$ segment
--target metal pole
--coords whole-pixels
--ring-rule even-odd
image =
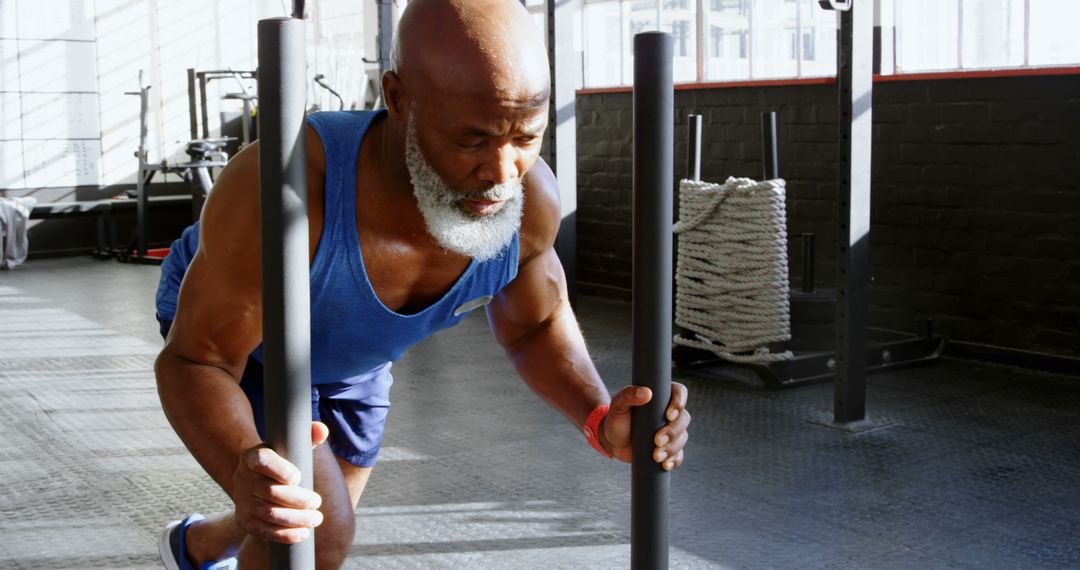
[[[700,182],[701,176],[702,119],[702,114],[691,114],[686,117],[688,129],[686,179]],[[677,310],[677,280],[673,271],[671,279],[672,283],[672,298],[673,316]],[[676,333],[683,335],[693,335],[692,331],[687,331],[679,327],[673,327]],[[676,218],[682,213],[677,208],[679,202],[676,195],[674,199]],[[678,252],[678,237],[673,235],[673,251]],[[678,264],[677,255],[672,263]]]
[[[834,420],[838,423],[856,422],[865,418],[866,381],[866,319],[869,271],[869,254],[872,126],[871,118],[873,41],[873,2],[868,0],[847,1],[847,9],[840,12],[841,28],[838,56],[839,117],[838,252],[837,303],[837,348],[834,405]]]
[[[376,41],[377,45],[377,56],[379,67],[379,79],[378,84],[381,85],[381,78],[384,73],[392,68],[392,64],[390,58],[393,42],[394,23],[393,4],[393,0],[376,0],[377,10],[378,33]]]
[[[146,143],[148,135],[149,87],[143,81],[144,73],[141,69],[138,74],[139,84],[140,110],[140,130],[138,156],[139,171],[137,180],[136,231],[137,238],[136,245],[136,258],[141,259],[146,257],[148,250],[147,227],[149,187],[148,189],[147,163],[148,153],[146,149]]]
[[[634,408],[632,414],[632,490],[631,567],[640,570],[666,569],[668,565],[668,514],[669,474],[653,460],[654,434],[667,422],[663,416],[671,395],[671,304],[674,131],[673,46],[672,35],[660,32],[645,32],[634,36],[633,157],[633,289],[632,330],[633,337],[632,380],[635,385],[650,387],[654,396],[646,406]]]
[[[244,148],[251,143],[252,139],[251,135],[252,103],[251,98],[245,97],[242,102],[243,112],[244,115],[241,122],[242,126],[242,139],[240,148]]]
[[[778,143],[777,112],[765,112],[761,114],[762,131],[763,153],[763,174],[765,180],[771,180],[779,178],[779,156]]]
[[[313,481],[311,443],[309,253],[305,133],[304,120],[306,84],[304,21],[291,18],[273,18],[260,21],[258,27],[259,80],[258,85],[259,108],[261,225],[265,410],[268,445],[300,470],[304,487],[311,489]],[[294,545],[269,543],[270,569],[314,569],[314,541],[310,539]]]
[[[192,140],[198,139],[198,123],[197,114],[196,91],[196,85],[195,70],[192,68],[187,68],[187,75],[188,96],[189,108],[189,113],[190,135]]]
[[[692,114],[688,116],[688,134],[687,157],[687,179],[697,181],[701,179],[700,167],[701,159],[702,132],[702,115],[698,114]]]
[[[209,132],[208,100],[207,91],[208,80],[205,72],[197,72],[196,75],[198,80],[201,115],[202,137],[200,137],[205,139],[210,137]]]

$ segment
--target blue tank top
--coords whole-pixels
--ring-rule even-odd
[[[484,305],[516,277],[519,259],[519,236],[515,234],[511,242],[498,257],[484,262],[471,261],[461,276],[440,299],[418,313],[402,314],[389,309],[376,296],[365,270],[357,228],[356,212],[357,161],[362,140],[373,121],[383,116],[385,111],[318,112],[308,116],[307,121],[321,137],[326,158],[324,227],[310,270],[312,384],[372,380],[387,375],[392,362],[400,358],[408,347],[438,331],[456,325],[471,311]],[[176,298],[183,274],[197,247],[198,227],[195,223],[174,243],[165,261],[157,297],[158,317],[165,320],[173,320],[176,310]],[[262,361],[262,345],[251,356]]]

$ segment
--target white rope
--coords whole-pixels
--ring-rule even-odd
[[[758,182],[744,178],[728,178],[724,185],[688,180],[681,181],[679,197],[681,218],[673,230],[679,235],[676,275],[676,324],[693,335],[675,335],[675,344],[706,350],[732,362],[756,363],[786,360],[792,357],[792,352],[770,353],[767,344],[790,340],[790,326],[785,194],[785,181],[781,179]]]

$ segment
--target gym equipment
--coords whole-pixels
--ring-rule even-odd
[[[344,103],[343,99],[340,94],[328,85],[325,81],[325,75],[321,74],[316,74],[313,79],[316,83],[328,91],[338,99],[339,103],[339,111],[344,110]]]
[[[633,142],[633,233],[632,384],[651,388],[653,395],[650,403],[632,410],[632,490],[631,567],[637,569],[666,569],[668,565],[668,517],[669,475],[652,457],[655,433],[666,424],[664,413],[671,396],[671,360],[672,250],[674,123],[673,36],[660,32],[644,32],[634,36]]]
[[[708,375],[761,383],[776,387],[790,387],[833,379],[836,366],[837,304],[835,291],[814,289],[815,243],[814,234],[801,234],[801,255],[803,262],[800,287],[790,293],[792,341],[768,345],[771,352],[792,350],[793,358],[779,362],[737,365],[718,358],[711,352],[677,345],[673,351],[674,360],[680,368]],[[917,336],[876,329],[868,329],[864,332],[871,344],[866,348],[867,368],[872,371],[884,368],[930,361],[939,356],[944,346],[944,338],[933,336],[931,327],[921,323]],[[766,165],[776,162],[767,144],[763,153]],[[691,177],[699,165],[692,159],[687,168],[687,178]],[[691,148],[691,160],[700,149]],[[767,125],[773,120],[766,115],[763,122]]]
[[[249,100],[250,96],[242,80],[257,80],[257,73],[253,71],[231,70],[221,70],[199,71],[189,68],[187,74],[189,108],[190,136],[193,140],[210,138],[208,107],[207,85],[214,80],[223,79],[234,79],[240,86],[241,94],[226,95],[225,98],[245,100],[245,126],[250,130],[251,104]]]
[[[774,180],[780,178],[779,171],[779,158],[777,112],[767,112],[762,114],[762,137],[764,153],[763,160],[763,180]]]
[[[255,135],[252,123],[257,97],[245,91],[238,93],[227,93],[222,99],[229,100],[241,100],[243,107],[241,122],[241,139],[239,149],[246,147],[255,139]]]
[[[377,10],[378,33],[376,37],[377,53],[377,61],[363,60],[369,63],[377,63],[379,67],[379,77],[392,67],[391,56],[395,26],[393,0],[376,0]],[[375,109],[380,105],[376,104]]]
[[[679,237],[676,279],[679,290],[676,306],[677,325],[683,330],[674,339],[675,344],[709,351],[729,362],[772,362],[792,358],[791,351],[773,352],[768,345],[791,340],[785,194],[785,180],[777,178],[758,182],[745,178],[729,178],[722,184],[690,180],[681,181],[679,192],[680,219],[673,229]]]
[[[148,209],[151,201],[147,186],[159,172],[163,177],[171,173],[179,176],[191,187],[192,218],[198,219],[204,201],[212,189],[212,168],[225,167],[228,157],[223,148],[229,139],[207,139],[193,140],[187,144],[186,152],[192,160],[173,164],[163,160],[159,163],[149,163],[146,143],[148,128],[149,93],[151,86],[143,83],[143,72],[139,70],[139,91],[125,93],[138,96],[140,101],[140,125],[139,146],[135,154],[138,160],[138,168],[136,176],[136,188],[132,197],[136,200],[136,223],[130,239],[126,245],[118,248],[110,244],[107,249],[96,252],[98,258],[114,258],[124,262],[148,264],[159,264],[163,261],[160,252],[151,252],[148,248],[147,235]]]
[[[803,274],[801,291],[791,292],[792,341],[769,347],[774,351],[787,348],[795,354],[790,360],[761,364],[737,365],[722,361],[709,352],[679,346],[674,350],[674,359],[680,367],[709,375],[787,387],[835,379],[834,420],[821,423],[854,432],[865,425],[865,374],[869,371],[934,361],[943,351],[946,339],[932,335],[932,326],[920,324],[917,336],[866,327],[869,257],[870,173],[873,3],[866,0],[855,8],[852,1],[821,1],[823,8],[841,10],[840,42],[838,47],[839,143],[838,180],[839,228],[837,289],[834,293],[814,291],[814,234],[802,235]],[[768,178],[779,178],[775,114],[763,115],[764,175]],[[688,176],[695,176],[697,165],[688,163]],[[699,152],[697,148],[689,154],[692,163]]]
[[[304,488],[313,489],[313,463],[311,446],[309,249],[305,131],[304,126],[306,86],[305,33],[303,20],[295,18],[262,19],[258,25],[258,58],[260,73],[258,88],[260,111],[258,115],[260,138],[259,152],[265,412],[268,444],[280,455],[298,467]],[[270,569],[314,569],[314,541],[310,538],[294,545],[269,543]],[[293,12],[303,14],[303,2],[297,2]]]
[[[839,224],[838,238],[839,244],[836,300],[837,353],[835,363],[835,422],[844,423],[865,419],[865,376],[867,364],[866,317],[869,274],[870,195],[871,185],[873,29],[874,3],[863,0],[858,8],[853,7],[851,0],[842,1],[830,0],[828,8],[841,11],[841,29],[839,41],[838,86],[840,109],[838,212]]]
[[[263,285],[263,328],[267,443],[302,472],[302,485],[312,488],[312,461],[310,445],[310,321],[308,261],[308,230],[304,118],[304,27],[301,19],[275,18],[258,22],[261,230]],[[668,511],[669,474],[652,459],[654,433],[666,424],[664,413],[671,396],[671,304],[673,181],[673,42],[669,33],[649,32],[635,36],[634,169],[634,233],[633,384],[649,387],[654,394],[650,403],[633,410],[632,567],[644,569],[666,569],[668,561]],[[314,568],[314,542],[310,539],[294,545],[269,544],[270,568]]]
[[[394,8],[395,0],[375,0],[377,12],[376,57],[374,59],[360,58],[363,63],[378,65],[377,77],[373,78],[369,76],[368,81],[362,84],[363,96],[359,97],[361,102],[366,101],[366,94],[369,84],[373,85],[375,92],[372,109],[378,109],[383,106],[381,87],[381,78],[384,73],[392,68],[391,55],[396,20],[394,16]]]

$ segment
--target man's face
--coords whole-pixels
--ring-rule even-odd
[[[406,162],[417,202],[429,232],[442,247],[481,261],[498,256],[519,228],[524,199],[522,181],[526,172],[537,160],[547,116],[546,106],[517,107],[482,106],[474,103],[470,109],[452,105],[440,105],[433,111],[420,112],[415,104],[408,116],[405,145]],[[449,112],[456,107],[462,112]]]

